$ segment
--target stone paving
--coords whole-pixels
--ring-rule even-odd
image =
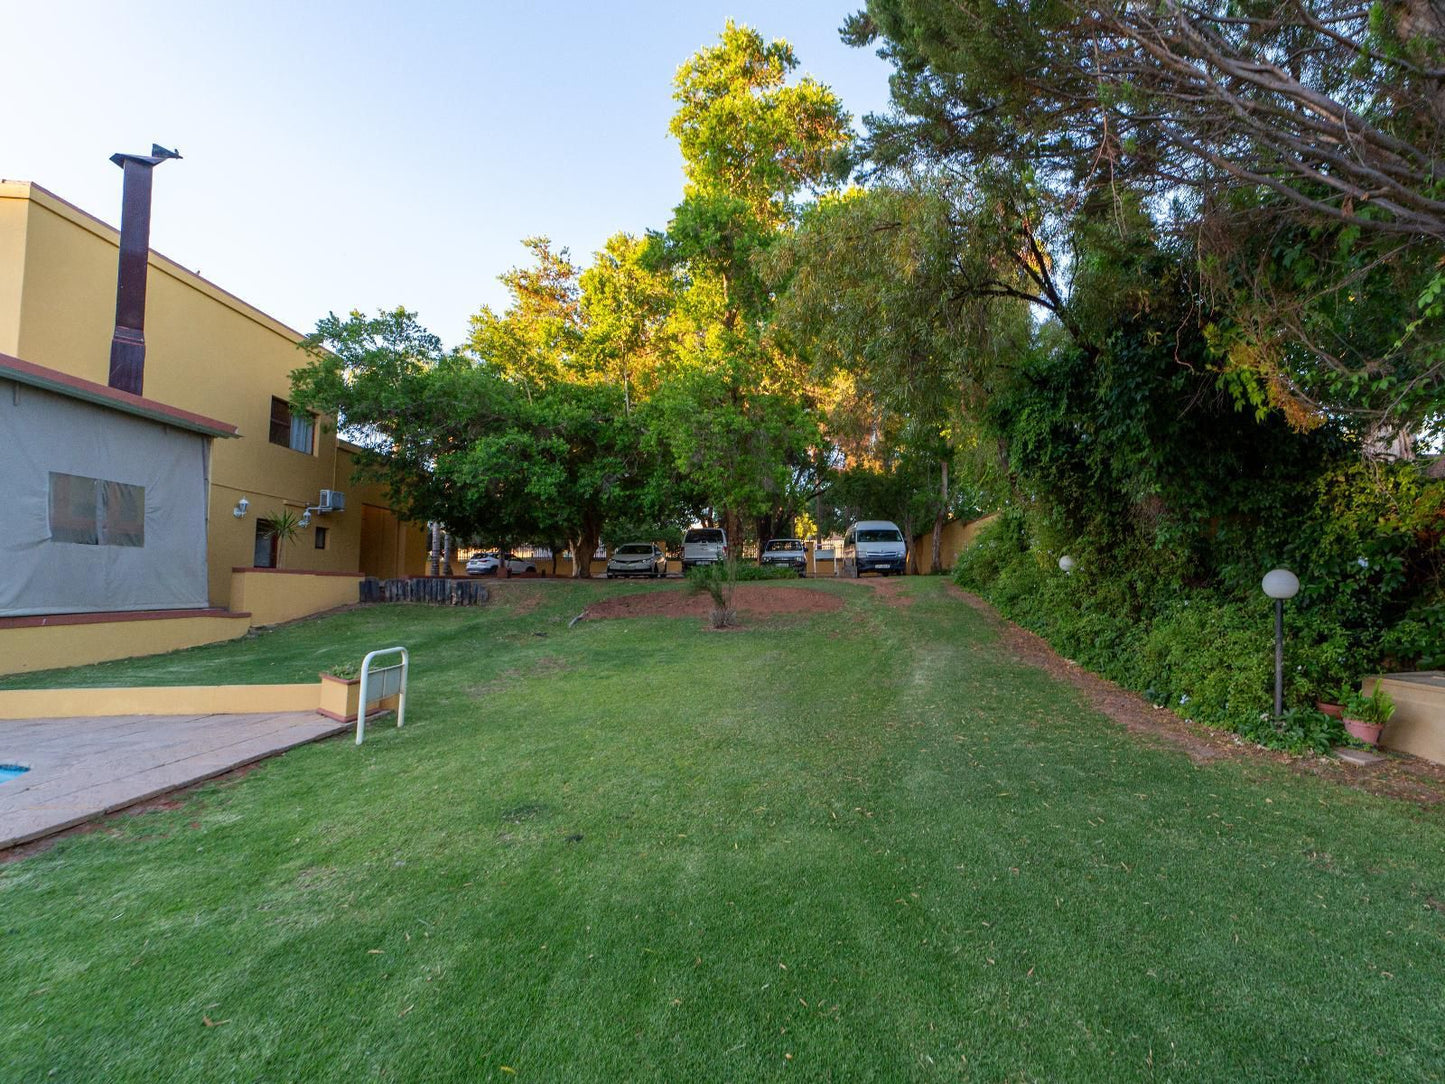
[[[30,770],[0,786],[0,850],[68,828],[103,814],[188,785],[307,742],[354,728],[311,712],[230,715],[174,716],[158,715],[0,721],[0,764],[27,766]]]

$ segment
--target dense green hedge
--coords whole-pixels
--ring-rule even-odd
[[[726,563],[694,566],[687,571],[687,579],[701,581],[716,580],[739,582],[792,579],[798,578],[797,573],[791,568],[772,565],[764,566],[742,561],[737,561],[731,564]]]
[[[1282,728],[1271,722],[1273,686],[1273,624],[1271,603],[1261,592],[1251,598],[1230,597],[1217,590],[1192,589],[1167,576],[1128,570],[1118,558],[1082,552],[1072,576],[1059,571],[1056,555],[1031,537],[1025,515],[1008,511],[961,555],[954,571],[955,582],[988,598],[1004,615],[1044,637],[1061,653],[1091,670],[1139,692],[1188,719],[1236,731],[1263,744],[1290,749],[1322,751],[1345,737],[1338,724],[1313,710],[1314,699],[1323,692],[1312,675],[1322,672],[1348,672],[1354,647],[1342,630],[1315,614],[1304,616],[1292,609],[1287,620],[1286,706],[1291,710]]]

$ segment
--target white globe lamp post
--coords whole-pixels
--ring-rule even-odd
[[[1072,556],[1065,554],[1059,558],[1058,566],[1066,575],[1071,574],[1073,570],[1077,567],[1077,562]]]
[[[1265,594],[1275,601],[1275,636],[1276,642],[1274,708],[1275,719],[1279,720],[1283,713],[1282,689],[1283,685],[1283,608],[1284,600],[1294,597],[1298,592],[1300,584],[1296,575],[1288,569],[1278,568],[1267,573],[1262,580],[1262,588]]]

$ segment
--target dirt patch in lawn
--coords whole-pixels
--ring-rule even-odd
[[[903,591],[906,580],[902,577],[892,577],[874,576],[872,577],[860,577],[852,582],[872,588],[874,592],[885,605],[895,608],[908,608],[914,603],[914,596]]]
[[[743,583],[736,587],[733,601],[734,609],[749,616],[763,617],[782,614],[815,613],[835,611],[842,608],[844,600],[832,594],[801,587],[767,583]],[[713,606],[706,594],[689,596],[684,589],[617,595],[594,603],[585,610],[587,619],[611,619],[658,616],[673,617],[706,617]]]
[[[1059,655],[1040,637],[1004,619],[986,600],[949,584],[948,591],[981,614],[993,625],[1010,653],[1027,664],[1042,669],[1079,689],[1094,708],[1135,733],[1146,735],[1182,748],[1198,764],[1221,758],[1248,757],[1272,761],[1301,773],[1329,779],[1369,793],[1430,805],[1445,801],[1445,766],[1401,754],[1387,753],[1376,763],[1356,767],[1328,757],[1296,756],[1263,749],[1243,741],[1237,735],[1186,721],[1170,710],[1155,706],[1140,694],[1127,690]]]
[[[524,616],[536,610],[542,601],[542,591],[547,589],[534,580],[518,579],[488,580],[487,587],[491,602],[505,609],[513,616]]]

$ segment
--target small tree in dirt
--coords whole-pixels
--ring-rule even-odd
[[[285,546],[295,540],[301,528],[300,518],[293,512],[284,508],[279,512],[271,514],[265,518],[268,524],[265,530],[265,535],[277,541],[277,568],[281,568],[282,562],[281,558]]]
[[[713,605],[709,615],[711,626],[716,629],[730,627],[736,624],[736,612],[732,604],[737,581],[737,566],[734,558],[729,558],[725,563],[698,566],[688,571],[688,593],[690,597],[705,593],[711,598]]]

